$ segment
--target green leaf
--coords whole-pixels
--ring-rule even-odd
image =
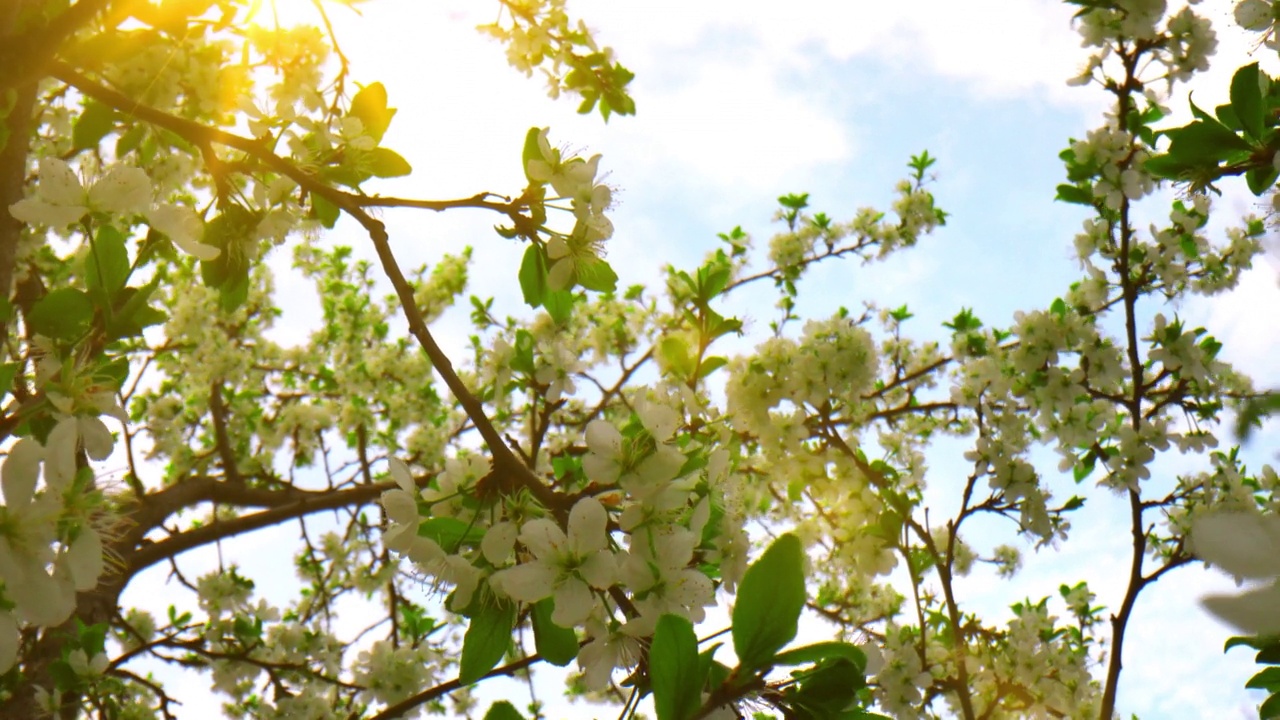
[[[138,147],[145,136],[147,126],[143,124],[134,124],[124,133],[119,138],[116,143],[115,154],[117,158],[121,158]]]
[[[1259,708],[1259,716],[1260,720],[1272,720],[1275,718],[1280,718],[1280,694],[1272,694]]]
[[[601,292],[613,292],[616,288],[618,277],[611,267],[604,260],[597,258],[586,258],[578,263],[575,269],[577,284],[586,289]]]
[[[1234,152],[1247,152],[1251,150],[1250,144],[1215,119],[1211,118],[1182,127],[1170,130],[1165,133],[1172,139],[1168,154],[1184,162],[1211,162],[1215,163],[1225,160]]]
[[[1073,468],[1073,480],[1078,484],[1082,482],[1092,473],[1096,465],[1096,456],[1091,452],[1085,455]]]
[[[850,643],[832,641],[817,643],[781,653],[774,658],[774,665],[796,665],[816,663],[829,659],[842,658],[852,661],[860,669],[865,668],[866,662],[865,652]]]
[[[726,358],[719,356],[710,356],[703,359],[699,369],[699,378],[705,378],[728,363]]]
[[[311,208],[313,216],[327,229],[333,229],[340,216],[341,211],[337,206],[324,198],[316,194],[311,194]]]
[[[96,372],[97,375],[110,379],[114,384],[114,388],[118,389],[123,388],[129,373],[129,359],[126,357],[116,357],[116,358],[99,366]]]
[[[378,147],[370,151],[368,157],[368,170],[373,176],[383,178],[399,177],[409,175],[412,171],[412,167],[401,155],[387,148]]]
[[[1280,664],[1280,641],[1273,640],[1271,645],[1261,648],[1255,657],[1255,662],[1262,664]]]
[[[250,286],[249,277],[247,271],[242,275],[231,279],[219,287],[219,296],[220,306],[225,313],[232,313],[247,302]]]
[[[520,714],[512,704],[506,701],[501,701],[493,703],[484,717],[484,720],[524,720],[523,716]]]
[[[1233,636],[1226,641],[1224,645],[1224,653],[1235,647],[1243,646],[1255,649],[1263,649],[1269,645],[1260,638],[1245,636]]]
[[[1261,167],[1256,167],[1251,169],[1246,172],[1246,178],[1247,184],[1250,190],[1255,196],[1259,196],[1271,189],[1280,175],[1280,170],[1277,170],[1273,163],[1268,163]]]
[[[484,530],[472,524],[450,517],[433,517],[420,522],[418,529],[418,536],[431,539],[447,552],[456,552],[461,545],[474,545],[480,542],[484,536]]]
[[[821,663],[812,669],[793,673],[795,681],[794,690],[784,695],[784,703],[791,708],[795,717],[819,719],[844,717],[844,713],[855,704],[858,691],[865,686],[865,675],[857,663],[846,658],[835,658]]]
[[[1245,133],[1255,140],[1260,140],[1263,135],[1265,106],[1261,86],[1262,79],[1259,70],[1259,66],[1256,62],[1238,69],[1233,76],[1230,87],[1231,106]]]
[[[257,225],[258,215],[238,205],[230,205],[205,224],[202,243],[218,248],[222,252],[211,261],[201,261],[202,280],[207,286],[217,288],[247,280],[249,269],[247,246],[252,229]]]
[[[572,629],[564,628],[554,623],[551,619],[554,607],[554,600],[549,597],[533,605],[531,614],[536,650],[547,662],[560,667],[566,666],[577,657],[579,646],[576,634]]]
[[[549,291],[545,294],[543,305],[547,312],[557,325],[565,325],[571,317],[573,308],[576,302],[576,296],[571,291],[561,290],[557,291]]]
[[[724,664],[712,659],[712,654],[720,645],[716,646],[700,655],[700,668],[705,679],[704,687],[718,687],[724,684],[732,674],[732,669]]]
[[[151,296],[159,286],[161,278],[157,277],[141,288],[124,288],[116,300],[123,300],[108,322],[107,329],[108,338],[112,340],[139,335],[143,328],[164,322],[167,318],[166,314],[148,305]]]
[[[1077,186],[1068,184],[1059,184],[1057,188],[1056,200],[1068,203],[1085,205],[1093,207],[1094,198],[1090,192]]]
[[[781,535],[746,572],[740,584],[732,617],[732,631],[734,647],[742,669],[754,670],[770,664],[775,653],[795,637],[798,621],[806,597],[803,571],[804,555],[800,540],[794,534]]]
[[[131,272],[131,267],[124,236],[113,226],[103,225],[99,229],[91,244],[86,260],[86,283],[91,297],[95,299],[100,306],[108,306],[117,294],[125,285]]]
[[[531,160],[544,160],[541,149],[540,140],[543,128],[533,127],[527,131],[522,153],[522,166],[527,179],[530,185],[539,183],[529,176],[528,169]]]
[[[683,339],[674,335],[667,335],[660,340],[657,347],[659,359],[683,378],[687,378],[693,370],[693,359],[689,352],[689,348]]]
[[[697,650],[697,640],[691,623],[687,619],[674,615],[662,615],[657,624],[649,654],[649,674],[654,697],[654,705],[658,720],[688,720],[700,709],[702,678],[699,669],[699,658]]]
[[[524,299],[527,304],[534,308],[541,306],[548,292],[547,283],[547,266],[544,249],[536,242],[530,244],[524,254],[518,276]]]
[[[1211,161],[1203,163],[1191,162],[1166,154],[1152,156],[1144,162],[1143,166],[1146,171],[1157,177],[1167,179],[1181,179],[1185,174],[1203,167],[1213,167],[1217,164]]]
[[[491,601],[480,605],[478,610],[471,617],[469,627],[465,634],[459,667],[459,682],[463,685],[470,685],[483,677],[499,663],[510,645],[516,617],[516,607],[514,603],[497,604]]]
[[[1246,683],[1245,687],[1249,689],[1264,689],[1270,692],[1280,691],[1280,667],[1268,667],[1257,673]]]
[[[388,97],[385,87],[379,82],[375,82],[360,90],[352,100],[350,111],[350,115],[360,119],[365,133],[374,138],[379,144],[397,110],[387,107]]]
[[[27,323],[33,332],[55,339],[68,341],[77,339],[87,333],[93,322],[94,306],[88,295],[81,290],[64,287],[51,291],[35,304],[27,316]]]
[[[1235,111],[1229,103],[1225,105],[1220,105],[1215,108],[1215,115],[1219,121],[1232,130],[1242,129],[1242,125]]]
[[[11,391],[13,386],[13,381],[20,366],[18,363],[6,363],[0,364],[0,400]]]
[[[108,105],[91,99],[86,104],[85,108],[75,123],[72,132],[73,147],[76,151],[96,148],[100,142],[114,127],[117,116],[116,111]]]

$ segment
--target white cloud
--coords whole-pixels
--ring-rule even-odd
[[[767,58],[772,65],[820,72],[826,59],[846,60],[863,54],[920,72],[966,80],[978,94],[1006,95],[1048,91],[1053,98],[1079,100],[1079,94],[1059,94],[1064,82],[1085,58],[1076,35],[1066,30],[1073,9],[1056,0],[1035,0],[1012,3],[1005,0],[981,0],[961,3],[945,0],[882,3],[797,0],[786,2],[716,0],[693,3],[671,1],[636,3],[595,1],[581,3],[583,13],[601,32],[601,38],[640,63],[655,63],[655,57],[676,59],[712,35],[734,29],[749,39],[732,57]]]

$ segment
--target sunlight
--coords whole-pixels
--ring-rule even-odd
[[[304,23],[315,23],[317,19],[317,11],[313,0],[256,0],[251,6],[245,18],[247,23],[264,28],[289,27]]]

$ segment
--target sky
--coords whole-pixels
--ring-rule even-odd
[[[572,100],[550,101],[536,77],[529,81],[506,65],[501,47],[471,30],[493,19],[497,4],[472,0],[376,0],[363,6],[363,17],[335,8],[333,18],[356,80],[384,82],[398,114],[383,142],[411,161],[415,174],[370,188],[389,195],[438,199],[468,196],[483,190],[515,195],[524,185],[519,153],[527,128],[550,126],[552,143],[603,156],[600,167],[617,191],[608,257],[624,285],[658,280],[663,261],[689,268],[716,245],[716,234],[740,225],[765,246],[778,195],[808,191],[812,208],[843,219],[866,204],[886,208],[909,156],[926,149],[939,159],[933,193],[951,215],[946,227],[884,263],[822,265],[803,284],[800,315],[820,317],[870,299],[887,308],[907,304],[916,316],[907,330],[942,340],[941,323],[966,306],[990,325],[1008,326],[1015,311],[1045,307],[1079,276],[1071,241],[1085,216],[1082,208],[1053,202],[1054,188],[1065,177],[1057,152],[1101,122],[1102,93],[1065,85],[1087,57],[1070,25],[1071,7],[1047,0],[905,1],[900,2],[580,0],[569,5],[637,76],[631,87],[638,111],[636,117],[577,116]],[[1119,710],[1145,719],[1248,718],[1260,697],[1242,689],[1254,668],[1248,652],[1221,653],[1230,631],[1198,609],[1198,596],[1235,587],[1228,577],[1189,567],[1166,578],[1144,595],[1129,631]],[[1128,539],[1126,505],[1103,498],[1060,551],[1034,555],[1013,583],[975,575],[961,589],[990,618],[1004,618],[1011,602],[1055,593],[1059,584],[1087,578],[1102,605],[1118,607]],[[390,209],[383,214],[402,265],[413,266],[474,246],[472,293],[495,297],[499,314],[522,312],[515,276],[522,248],[493,234],[494,217],[460,210],[439,215]],[[1273,248],[1232,294],[1161,309],[1206,326],[1225,344],[1225,356],[1264,387],[1280,387],[1279,337],[1273,309],[1280,306],[1280,253]],[[1274,52],[1250,53],[1249,37],[1226,29],[1230,3],[1207,0],[1199,8],[1219,22],[1221,47],[1195,95],[1202,107],[1222,102],[1232,70],[1254,59],[1280,73]],[[320,322],[313,303],[290,302],[276,332],[281,341],[301,340]],[[462,358],[469,329],[465,307],[445,315],[437,331],[445,349]],[[745,300],[741,310],[762,328],[774,314],[772,292]],[[1274,424],[1248,448],[1252,465],[1276,460]],[[373,252],[357,228],[345,223],[323,241],[353,245],[363,257]],[[1229,188],[1217,207],[1238,216],[1259,202],[1241,188]],[[943,506],[958,477],[939,459],[931,499]],[[282,298],[312,294],[310,285],[281,276],[277,281]],[[290,529],[246,541],[248,551],[294,537]],[[163,578],[153,573],[130,591],[140,598],[160,588]],[[1155,468],[1170,475],[1195,468],[1175,458]],[[1170,100],[1178,118],[1186,114],[1185,95]],[[202,681],[184,681],[197,693]]]

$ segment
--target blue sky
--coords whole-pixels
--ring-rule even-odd
[[[777,195],[809,191],[813,208],[843,219],[865,204],[885,207],[910,155],[926,148],[939,159],[934,193],[951,215],[947,226],[884,264],[836,264],[813,272],[802,289],[802,310],[818,317],[869,298],[884,306],[908,304],[918,317],[908,329],[942,340],[941,322],[968,306],[991,325],[1006,326],[1015,310],[1045,307],[1078,276],[1070,241],[1084,217],[1083,209],[1053,202],[1054,186],[1064,177],[1057,152],[1100,122],[1101,92],[1064,85],[1086,57],[1069,22],[1071,9],[1057,2],[1029,0],[862,2],[655,2],[592,0],[570,4],[634,72],[638,115],[601,123],[598,116],[576,116],[573,101],[549,101],[536,77],[528,81],[505,65],[500,47],[470,30],[494,17],[490,2],[383,0],[366,4],[363,19],[337,9],[334,16],[357,81],[383,80],[399,113],[383,143],[410,159],[415,175],[375,188],[387,194],[438,199],[471,195],[483,189],[516,195],[524,183],[518,157],[529,126],[551,126],[551,142],[604,155],[600,167],[619,192],[608,256],[624,285],[658,279],[661,261],[689,267],[716,245],[715,234],[741,224],[765,247]],[[1130,631],[1120,710],[1147,718],[1249,717],[1255,698],[1241,688],[1253,669],[1247,652],[1220,653],[1229,631],[1199,611],[1194,600],[1207,590],[1232,588],[1229,578],[1188,568],[1148,591]],[[1012,584],[973,578],[968,589],[993,619],[1012,601],[1055,593],[1058,584],[1087,578],[1103,605],[1117,606],[1123,589],[1110,573],[1126,563],[1127,524],[1122,507],[1101,497],[1097,517],[1057,554],[1041,553]],[[479,213],[386,211],[394,247],[407,267],[475,247],[472,293],[495,296],[499,314],[522,311],[514,280],[521,248],[492,234],[493,217]],[[1225,341],[1227,357],[1266,386],[1280,386],[1276,323],[1260,309],[1280,307],[1280,255],[1273,250],[1231,295],[1175,308]],[[1221,29],[1222,47],[1196,98],[1204,106],[1223,96],[1231,70],[1249,60],[1247,38]],[[317,321],[312,304],[289,304],[278,332],[282,340],[302,338]],[[442,319],[442,343],[461,359],[468,328],[465,308]],[[1218,201],[1224,215],[1249,209],[1253,197],[1237,189]],[[340,225],[333,239],[373,256],[357,228]],[[1253,464],[1274,459],[1275,427],[1252,446]],[[772,292],[755,299],[760,329],[774,314]],[[1224,22],[1231,5],[1220,0],[1199,7]],[[943,503],[948,467],[938,456],[938,502]],[[281,277],[282,296],[311,289]],[[1172,461],[1158,466],[1172,474],[1188,467]],[[1185,99],[1173,98],[1174,111],[1185,112]]]

